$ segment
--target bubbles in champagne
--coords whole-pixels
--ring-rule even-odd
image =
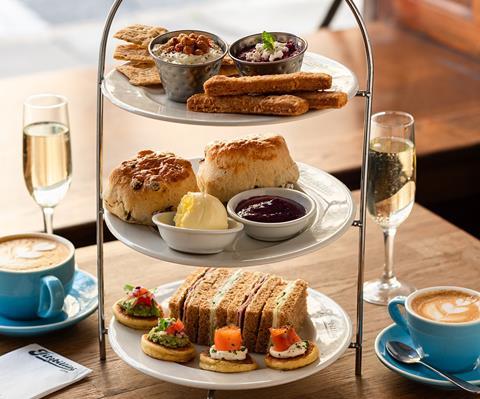
[[[68,127],[60,123],[52,122],[42,122],[25,126],[23,136],[23,168],[26,185],[28,190],[37,203],[43,207],[55,207],[65,195],[69,187],[70,183],[72,170],[70,136]]]
[[[415,149],[413,144],[410,140],[396,137],[378,137],[371,140],[369,151],[369,160],[367,190],[367,200],[369,213],[378,224],[385,228],[397,226],[407,218],[413,206],[415,193],[416,169]]]

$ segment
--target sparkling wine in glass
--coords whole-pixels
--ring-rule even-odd
[[[414,120],[412,116],[404,112],[390,111],[375,114],[372,118],[371,135],[371,140],[369,144],[369,157],[367,191],[367,202],[368,212],[371,217],[383,230],[385,250],[385,259],[383,275],[378,279],[366,282],[364,286],[364,299],[368,302],[376,304],[386,305],[391,298],[401,295],[405,296],[416,290],[413,286],[396,278],[393,267],[394,259],[394,240],[398,226],[409,216],[414,204],[416,184],[416,160],[414,130]]]
[[[43,212],[44,224],[44,231],[51,234],[53,230],[53,214],[55,206],[62,200],[68,190],[71,181],[72,167],[70,135],[67,99],[63,96],[51,94],[42,94],[29,97],[24,103],[23,118],[23,170],[25,182],[29,193],[41,208]]]

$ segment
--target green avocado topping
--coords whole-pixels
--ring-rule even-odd
[[[152,342],[156,343],[169,348],[182,348],[188,346],[190,342],[187,336],[183,337],[179,337],[175,335],[163,334],[159,334],[160,331],[155,331],[154,332],[155,328],[150,331],[148,335],[148,339]]]
[[[160,318],[158,321],[158,325],[159,326],[155,327],[159,329],[159,331],[165,331],[170,325],[171,324],[176,322],[176,319],[174,318]]]
[[[150,293],[149,293],[148,297],[144,295],[136,297],[131,294],[134,290],[136,288],[130,285],[125,285],[124,289],[127,293],[127,297],[119,302],[119,305],[123,311],[127,314],[131,316],[140,317],[159,317],[161,314],[157,303]]]
[[[176,321],[174,318],[161,318],[158,322],[158,326],[154,327],[148,334],[147,338],[150,341],[169,348],[182,348],[190,345],[190,341],[187,335],[183,332],[178,332],[174,334],[167,334],[165,330],[173,323]]]
[[[135,298],[130,299],[126,299],[121,302],[120,306],[125,313],[132,316],[141,317],[159,317],[160,313],[158,308],[155,303],[151,306],[147,306],[143,304],[136,304]]]

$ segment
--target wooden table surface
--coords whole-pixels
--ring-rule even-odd
[[[237,391],[217,392],[216,398],[263,398],[267,396],[271,399],[292,398],[332,398],[462,398],[467,396],[457,391],[442,391],[412,382],[385,368],[377,359],[373,350],[374,340],[379,331],[391,323],[384,307],[365,304],[365,328],[363,377],[354,377],[354,351],[350,349],[335,363],[319,373],[304,380],[273,388],[243,392]],[[46,347],[93,369],[93,374],[84,380],[51,396],[57,398],[113,398],[118,399],[139,397],[144,398],[205,398],[207,391],[177,386],[151,378],[131,368],[116,356],[107,343],[107,362],[103,363],[98,360],[97,331],[97,318],[95,314],[72,328],[43,337],[21,339],[5,337],[0,337],[0,354],[34,342]],[[411,215],[399,230],[396,246],[397,271],[399,275],[419,287],[448,284],[469,287],[480,291],[480,242],[417,204]],[[306,279],[312,287],[332,297],[348,312],[351,318],[355,321],[356,265],[358,231],[352,227],[341,239],[318,252],[292,260],[253,269],[269,271],[291,278],[301,277]],[[122,286],[126,283],[154,286],[183,278],[191,269],[187,267],[158,261],[132,251],[119,242],[113,242],[105,245],[105,262],[107,321],[111,318],[110,306],[122,295]],[[370,223],[367,237],[367,257],[366,278],[378,277],[381,272],[383,247],[380,228]],[[91,272],[95,271],[96,247],[87,247],[77,250],[78,265],[83,269]]]
[[[412,113],[416,117],[418,159],[427,158],[432,155],[480,146],[480,78],[480,63],[439,46],[419,36],[381,23],[369,25],[376,61],[374,111],[397,109]],[[2,182],[0,234],[42,229],[41,213],[27,192],[23,181],[21,149],[22,102],[29,95],[41,92],[56,92],[66,95],[70,101],[71,127],[73,151],[73,181],[69,193],[56,209],[54,224],[56,228],[83,224],[95,220],[95,109],[96,71],[91,68],[60,71],[0,80],[1,158],[0,178]],[[121,161],[146,148],[172,150],[185,158],[201,155],[205,144],[214,139],[235,137],[258,132],[278,132],[285,136],[295,159],[314,165],[348,180],[353,178],[357,187],[361,156],[364,100],[356,97],[344,109],[298,122],[259,127],[199,127],[150,120],[130,114],[115,107],[106,100],[105,113],[105,175]],[[309,36],[309,49],[336,59],[356,72],[362,89],[365,81],[364,51],[359,32],[354,29],[338,32],[322,31]],[[464,156],[460,156],[448,163],[441,185],[435,184],[432,189],[437,197],[458,194],[460,181],[464,181],[463,187],[472,188],[472,168],[463,171],[459,178],[450,176],[447,172],[463,161]],[[419,160],[419,195],[431,180]],[[449,190],[443,190],[443,184],[450,186]],[[436,171],[439,164],[430,167]]]

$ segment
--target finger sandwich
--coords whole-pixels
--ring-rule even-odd
[[[171,298],[169,304],[170,316],[182,320],[186,327],[185,331],[193,343],[204,345],[211,345],[214,337],[214,330],[232,324],[240,327],[245,346],[252,352],[266,353],[269,345],[269,328],[288,324],[300,328],[307,315],[307,283],[303,280],[287,281],[280,277],[266,273],[220,268],[215,269],[206,267],[197,269],[188,276]]]

